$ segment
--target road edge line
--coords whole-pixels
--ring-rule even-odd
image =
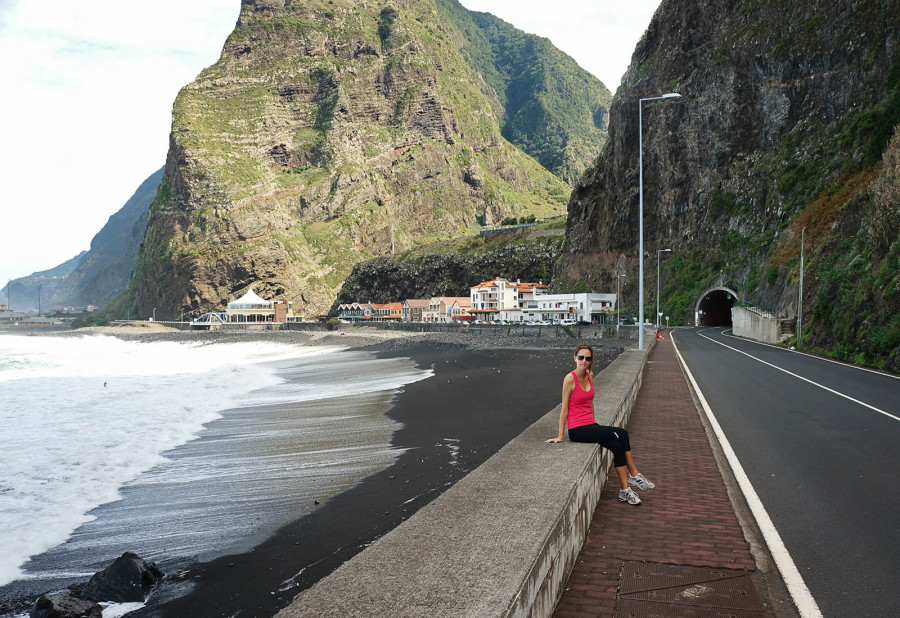
[[[705,415],[717,438],[739,486],[776,565],[800,615],[805,618],[823,618],[821,612],[767,512],[740,463],[735,453],[676,345],[674,337],[670,337],[674,349],[681,365],[693,388]]]
[[[709,337],[702,332],[698,331],[697,335],[709,341],[752,359],[771,368],[775,369],[800,380],[866,408],[876,412],[899,422],[900,418],[886,411],[876,407],[861,400],[831,388],[772,363],[759,358],[748,352],[733,347]]]

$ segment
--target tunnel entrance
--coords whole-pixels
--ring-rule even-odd
[[[732,315],[731,310],[735,302],[736,294],[733,290],[722,287],[708,289],[700,298],[695,309],[695,323],[699,326],[732,326]]]

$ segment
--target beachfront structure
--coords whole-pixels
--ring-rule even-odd
[[[403,314],[403,304],[399,302],[377,304],[369,302],[367,303],[343,303],[338,306],[338,318],[342,320],[355,323],[360,322],[398,322],[402,320]]]
[[[429,300],[428,309],[423,311],[422,321],[444,323],[455,321],[467,320],[470,318],[468,311],[471,305],[469,297],[433,297]],[[456,311],[454,314],[454,305],[456,305]]]
[[[258,296],[251,287],[242,297],[226,304],[226,318],[229,323],[254,323],[277,322],[299,321],[299,317],[293,315],[292,302],[278,301],[268,301]]]
[[[546,294],[537,299],[537,310],[542,321],[555,321],[572,320],[578,322],[588,322],[605,323],[607,316],[617,310],[616,303],[616,294],[578,293],[570,293],[568,294]]]
[[[429,299],[410,299],[403,301],[403,315],[402,322],[419,322],[423,321],[423,315],[428,309],[430,301]]]
[[[522,322],[539,320],[538,305],[538,299],[544,295],[549,286],[545,285],[541,282],[535,283],[517,281],[512,282],[504,278],[497,277],[492,281],[483,282],[470,288],[470,297],[471,309],[468,311],[478,319],[488,321]]]
[[[338,319],[349,322],[354,322],[367,321],[371,320],[374,312],[374,306],[370,303],[362,303],[355,302],[351,303],[343,303],[338,306]]]
[[[400,322],[403,317],[403,303],[399,302],[390,302],[392,303],[373,304],[375,321],[386,322]]]
[[[475,316],[470,312],[471,306],[471,297],[455,297],[452,303],[448,309],[448,321],[471,321],[475,320]]]

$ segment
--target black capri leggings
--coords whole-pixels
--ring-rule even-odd
[[[569,439],[574,442],[597,443],[613,453],[615,467],[621,467],[626,466],[626,458],[625,453],[631,450],[628,433],[626,430],[612,426],[601,426],[597,424],[589,424],[569,429]]]

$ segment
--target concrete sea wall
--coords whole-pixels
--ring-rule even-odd
[[[470,474],[409,519],[299,596],[277,616],[284,618],[312,616],[369,617],[373,616],[542,617],[551,615],[582,546],[612,459],[596,445],[570,443],[547,445],[544,440],[557,434],[559,409],[558,405]],[[639,390],[648,351],[628,349],[595,378],[595,415],[599,423],[624,426]]]

